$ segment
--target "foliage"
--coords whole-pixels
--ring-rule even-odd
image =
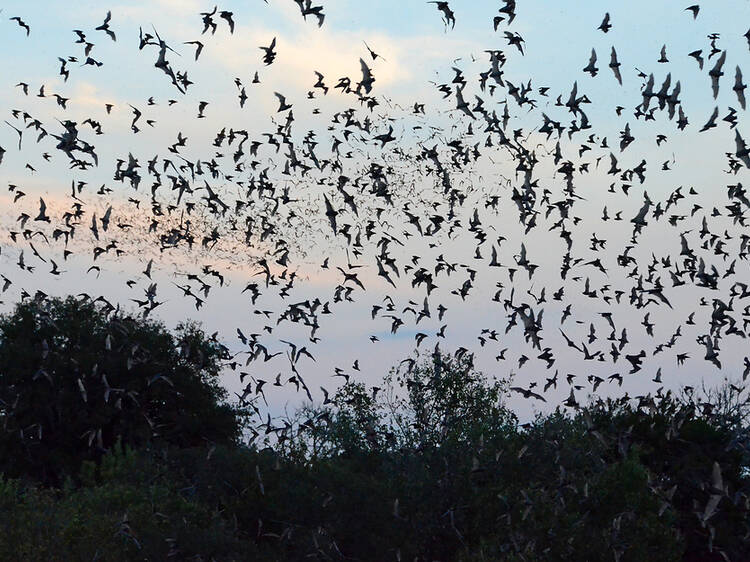
[[[17,480],[6,480],[0,483],[0,554],[1,560],[105,560],[109,561],[187,559],[194,557],[227,560],[258,556],[259,551],[252,542],[239,541],[230,523],[211,505],[190,500],[180,485],[165,474],[142,453],[116,448],[105,456],[99,472],[89,463],[84,463],[83,485],[79,487],[67,486],[60,490],[40,488]]]
[[[0,485],[0,559],[55,560],[73,559],[336,560],[745,560],[750,529],[748,518],[748,432],[733,406],[713,410],[700,402],[670,395],[595,402],[575,410],[558,410],[521,426],[503,403],[508,381],[489,381],[473,368],[470,356],[435,356],[393,372],[374,388],[349,382],[322,406],[309,405],[283,424],[268,422],[254,429],[270,438],[266,446],[240,444],[221,416],[207,417],[203,431],[214,436],[209,443],[193,426],[162,414],[159,420],[174,419],[158,439],[122,439],[97,457],[82,447],[76,475],[62,486],[44,487],[8,477]],[[192,330],[193,346],[205,345],[202,364],[210,375],[219,366],[216,343]],[[37,466],[5,461],[19,475]],[[178,346],[157,327],[145,324],[166,340],[165,351]],[[51,341],[56,332],[44,327],[39,337]],[[94,322],[89,333],[107,331]],[[57,303],[75,310],[81,303]]]
[[[112,311],[91,300],[70,299],[33,299],[18,304],[13,313],[0,317],[0,471],[9,476],[24,476],[46,483],[60,484],[66,475],[76,474],[82,460],[96,459],[116,443],[140,447],[155,441],[183,446],[196,446],[206,441],[228,443],[237,441],[241,433],[242,413],[224,402],[225,392],[217,382],[226,349],[191,324],[181,325],[173,335],[161,324]]]

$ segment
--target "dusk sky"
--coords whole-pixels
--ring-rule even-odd
[[[157,0],[149,2],[4,2],[0,17],[1,67],[0,272],[10,283],[0,298],[6,311],[26,292],[61,296],[88,292],[139,314],[159,301],[149,315],[172,327],[184,319],[199,320],[237,355],[237,371],[227,370],[223,383],[241,394],[240,371],[268,382],[265,396],[274,415],[298,407],[307,397],[292,384],[271,387],[278,373],[283,383],[293,375],[288,341],[311,351],[294,365],[317,401],[342,382],[335,368],[370,387],[406,357],[429,357],[437,343],[446,354],[465,347],[479,370],[544,396],[546,402],[513,394],[508,399],[523,420],[536,410],[549,411],[570,396],[569,373],[579,402],[591,395],[642,395],[692,385],[740,381],[748,363],[746,328],[750,323],[748,198],[733,185],[750,185],[750,160],[735,139],[750,137],[736,75],[750,76],[750,2],[704,2],[696,18],[681,3],[635,1],[626,3],[518,1],[514,21],[492,22],[504,3],[494,0],[450,1],[456,25],[446,25],[434,2],[320,0],[325,17],[321,26],[293,0],[224,1],[212,17],[218,28],[203,33],[203,17],[215,4],[194,0]],[[186,72],[191,83],[184,94],[157,63],[158,35],[168,47],[165,53],[170,72]],[[302,321],[290,321],[289,305],[317,299],[321,305]],[[240,342],[237,329],[280,356],[246,362],[258,348]],[[76,129],[72,154],[61,149],[66,124]],[[482,79],[500,50],[502,76]],[[139,186],[126,174],[130,155],[138,161]],[[99,29],[109,9],[116,42]],[[613,46],[620,62],[621,86],[609,65]],[[709,74],[723,57],[716,95]],[[194,299],[175,285],[186,286],[204,302],[198,311]],[[264,54],[275,37],[274,60],[265,65]],[[334,232],[325,202],[330,200],[338,222]],[[255,305],[246,287],[253,282],[261,293]],[[613,27],[605,34],[598,28],[607,12]],[[203,42],[198,61],[188,40]],[[41,196],[50,220],[38,220]],[[418,281],[421,267],[437,287]],[[174,232],[196,236],[192,248]],[[363,64],[375,78],[368,93]],[[77,204],[83,213],[74,219],[64,217]],[[219,11],[232,12],[234,32]],[[596,71],[585,71],[594,48]],[[558,371],[557,387],[541,390]],[[417,320],[427,298],[430,316]],[[274,280],[266,286],[263,258]],[[350,92],[335,86],[348,76]],[[139,50],[139,33],[152,36]],[[706,127],[716,107],[716,127]],[[314,87],[321,72],[326,89]],[[546,132],[545,118],[559,126]],[[292,109],[281,108],[278,92]]]

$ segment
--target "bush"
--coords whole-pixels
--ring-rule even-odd
[[[208,503],[195,502],[183,492],[184,482],[161,471],[164,467],[150,461],[149,456],[130,450],[116,450],[103,456],[101,470],[96,469],[93,464],[84,463],[83,485],[79,487],[68,485],[59,490],[38,487],[15,480],[5,480],[0,483],[0,559],[5,560],[105,560],[109,561],[186,559],[233,560],[260,557],[254,543],[238,539],[231,524]]]

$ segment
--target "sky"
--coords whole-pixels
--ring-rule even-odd
[[[202,34],[201,12],[210,12],[216,4],[190,0],[112,3],[5,2],[0,13],[0,47],[3,53],[0,94],[5,121],[0,128],[0,145],[6,150],[0,171],[0,272],[14,282],[0,298],[7,310],[24,289],[30,293],[103,295],[130,308],[154,280],[164,303],[151,314],[171,327],[187,317],[201,321],[208,332],[217,331],[233,352],[246,352],[235,332],[258,333],[269,351],[288,351],[286,340],[309,346],[317,360],[301,359],[298,368],[319,401],[319,387],[335,388],[334,367],[371,386],[414,351],[418,332],[428,336],[417,350],[426,357],[438,342],[443,350],[469,349],[482,372],[538,389],[558,369],[561,381],[544,402],[509,397],[522,418],[553,407],[569,395],[565,374],[576,374],[581,399],[594,390],[586,377],[623,374],[625,384],[601,383],[598,393],[637,395],[742,376],[745,339],[732,334],[721,339],[721,369],[704,359],[706,348],[695,339],[709,331],[713,299],[731,301],[734,281],[750,282],[746,260],[737,256],[745,228],[726,215],[727,185],[749,183],[745,166],[727,175],[727,153],[735,151],[735,130],[722,118],[735,109],[738,132],[750,135],[732,86],[736,67],[749,68],[750,52],[745,36],[750,6],[746,0],[702,4],[697,19],[676,2],[518,2],[516,20],[492,29],[501,1],[451,1],[457,24],[446,28],[434,3],[420,2],[320,0],[327,17],[320,28],[311,15],[305,20],[294,0],[223,2],[217,8],[233,12],[235,33],[217,16],[218,31]],[[215,247],[160,251],[150,225],[147,162],[157,155],[177,163],[207,161],[220,151],[223,175],[211,184],[228,200],[241,199],[246,179],[265,169],[280,192],[285,187],[296,201],[269,214],[278,231],[270,239],[246,245],[227,217],[208,213],[196,190],[195,229],[209,233],[215,226],[223,235]],[[212,146],[219,130],[246,130],[253,141],[284,126],[290,112],[278,112],[277,91],[292,104],[296,152],[305,153],[304,139],[314,135],[320,157],[329,156],[333,138],[353,153],[341,165],[350,177],[364,176],[372,162],[388,165],[395,202],[377,232],[395,238],[388,249],[402,270],[393,287],[377,273],[375,240],[365,242],[361,256],[329,227],[322,196],[328,194],[356,231],[382,202],[358,192],[359,216],[346,215],[333,170],[284,173],[285,151],[261,145],[255,168],[234,169],[229,149]],[[565,180],[552,160],[557,139],[539,131],[544,114],[568,127],[575,116],[555,101],[565,102],[574,86],[592,102],[584,106],[593,129],[559,138],[565,158],[590,170],[576,175],[575,254],[583,263],[600,258],[609,272],[578,264],[564,281],[558,272],[565,247],[540,203],[539,227],[526,232],[510,194],[524,183],[508,150],[485,146],[484,123],[456,111],[455,68],[468,80],[463,94],[473,107],[477,94],[500,116],[508,109],[507,137],[520,138],[540,156],[533,176],[552,202],[564,199]],[[451,170],[452,182],[466,198],[454,229],[432,238],[420,236],[403,211],[405,207],[425,220],[430,210],[448,216],[441,186],[418,153],[435,146],[447,164],[452,140],[478,147],[480,158]],[[56,222],[71,205],[70,184],[82,180],[86,213],[66,261],[59,243],[32,242],[46,260],[54,259],[64,274],[50,276],[50,264],[32,255],[28,240],[11,238],[22,211],[34,218],[42,196]],[[100,164],[85,170],[74,169],[49,135],[37,143],[33,129],[24,129],[21,150],[13,127],[27,126],[13,109],[42,121],[50,133],[61,135],[63,120],[78,122],[82,137],[95,144]],[[668,74],[681,84],[680,102],[690,122],[683,132],[661,111],[650,122],[633,115],[646,81],[640,74],[654,74],[656,92]],[[657,269],[671,304],[636,310],[627,300],[635,279],[616,260],[628,244],[644,278],[654,257],[672,262]],[[711,291],[691,283],[672,288],[669,271],[681,260],[680,232],[722,276],[735,259],[734,272]],[[543,346],[555,350],[556,364],[549,371],[519,326],[508,328],[507,298],[544,312]],[[279,285],[265,288],[258,263],[280,238],[290,247],[290,267],[298,276],[288,298],[277,297]],[[489,69],[488,49],[505,52],[504,79],[519,87],[531,80],[536,107],[519,106],[501,86],[495,94],[479,89],[479,73]],[[318,343],[308,341],[309,328],[276,321],[288,304],[318,297],[334,311],[319,318]],[[101,218],[112,205],[115,222],[134,225],[103,237],[117,242],[125,254],[92,259],[91,215]],[[631,338],[624,354],[648,350],[642,370],[630,376],[625,360],[609,361],[608,325],[601,313],[610,313]],[[207,263],[224,274],[224,286],[208,275],[212,291],[200,311],[174,286]],[[139,28],[168,42],[170,63],[194,82],[183,96],[156,66],[157,47],[139,48]],[[680,186],[687,197],[632,242],[632,219],[648,198],[663,205]],[[342,76],[361,79],[360,57],[372,69],[374,109],[333,87]],[[434,270],[439,255],[456,267],[455,273],[436,275],[437,289],[431,294],[409,282],[415,268]],[[144,179],[138,191],[112,178],[119,158],[127,162],[129,153],[138,158]],[[256,361],[242,368],[258,380],[291,375],[285,354],[267,363]],[[565,344],[560,328],[575,341],[586,341],[594,324],[597,335],[590,345],[607,355],[608,361],[587,361]],[[298,406],[304,398],[289,384],[266,395],[273,413]],[[612,151],[623,171],[648,160],[646,181],[625,181],[606,173]],[[719,96],[713,98],[709,72],[719,55],[708,58],[713,33],[719,50],[727,52]],[[352,302],[333,302],[342,277],[336,266],[357,274],[366,290],[354,286]],[[731,253],[724,258],[698,236],[704,214]],[[391,319],[370,313],[388,294],[405,323],[392,335]],[[159,192],[164,205],[175,204],[174,213],[160,220],[160,230],[186,218],[166,183]],[[343,139],[342,113],[352,108],[358,120],[370,119],[372,134],[350,127]],[[433,316],[417,324],[405,307],[420,308],[428,295]],[[522,243],[538,268],[531,279],[517,262]],[[94,44],[90,55],[103,66],[87,65],[74,28]],[[479,247],[470,226],[476,208],[488,240]],[[607,66],[613,45],[621,62],[622,87]],[[116,41],[95,30],[109,10]],[[255,306],[242,290],[250,283],[260,283],[263,294]],[[242,392],[238,372],[227,372],[222,382],[233,392]],[[276,38],[277,58],[265,66],[261,48]],[[627,123],[636,141],[619,151],[620,135]],[[395,140],[385,149],[373,137],[394,128]],[[598,56],[596,77],[583,72],[593,48]],[[699,132],[715,107],[719,109],[718,127]],[[508,30],[523,37],[523,54],[505,39]],[[177,155],[166,150],[180,135],[189,139]],[[621,302],[601,300],[607,289],[626,293]],[[59,74],[60,58],[72,57],[67,81]],[[103,136],[80,124],[88,117],[102,124]],[[474,274],[473,287],[465,299],[455,293]],[[596,28],[608,12],[613,27],[606,35]],[[21,250],[35,271],[21,271],[17,264]],[[500,269],[489,266],[492,245],[498,246]],[[586,278],[600,295],[594,299],[582,294]],[[741,325],[745,303],[737,298],[733,313]],[[706,60],[703,69],[687,54],[699,49]],[[319,70],[331,91],[313,88]],[[438,302],[448,307],[444,322],[434,317]],[[654,354],[680,328],[677,344]],[[646,312],[655,326],[651,337],[641,323]],[[621,210],[624,221],[602,220],[604,207],[612,217]],[[198,61],[194,60],[193,40],[205,43]],[[51,234],[53,227],[31,221],[31,228]],[[26,194],[19,200],[3,186],[11,184]],[[16,16],[32,27],[29,35],[10,18]],[[135,107],[141,114],[137,134],[131,127]],[[592,236],[607,243],[599,250],[589,249]],[[241,86],[249,97],[243,108],[237,101]],[[550,296],[563,286],[566,297],[556,302]],[[484,205],[494,195],[501,201],[495,210]],[[560,326],[566,305],[572,305],[572,316]],[[414,103],[425,104],[425,115],[414,115]],[[153,259],[152,280],[141,273]],[[683,352],[690,356],[680,367],[674,357]],[[51,95],[70,98],[62,109]],[[447,99],[437,88],[443,83],[451,87]],[[669,63],[657,63],[664,45]],[[260,200],[259,217],[270,212]],[[113,191],[97,196],[100,184]],[[200,119],[197,105],[208,102]],[[693,311],[695,326],[684,324]],[[445,339],[435,336],[445,323]],[[544,288],[547,302],[536,302]],[[18,82],[30,85],[25,96]],[[276,276],[286,268],[273,264]]]

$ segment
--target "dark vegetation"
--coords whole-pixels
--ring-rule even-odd
[[[256,414],[253,403],[231,407],[217,380],[229,354],[222,345],[190,324],[170,333],[160,325],[75,299],[25,300],[0,321],[0,560],[748,560],[749,443],[744,404],[728,386],[709,403],[686,394],[603,401],[542,416],[523,426],[503,404],[508,382],[489,380],[474,370],[469,356],[435,356],[393,372],[375,389],[348,382],[326,404],[302,408],[292,419],[274,420]]]

